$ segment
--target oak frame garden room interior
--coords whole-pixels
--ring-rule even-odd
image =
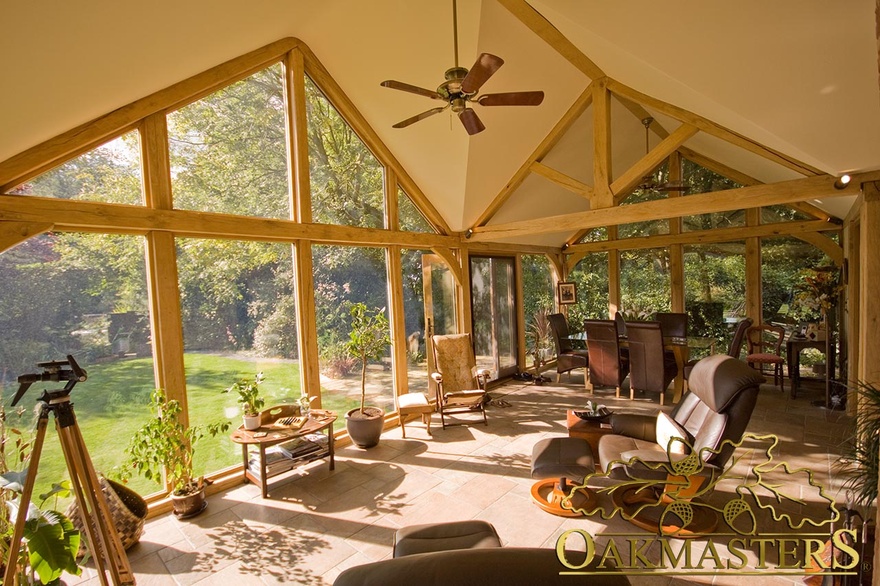
[[[750,137],[747,126],[734,130],[695,111],[694,103],[683,94],[684,108],[616,78],[551,21],[553,1],[546,17],[524,0],[485,1],[465,14],[498,17],[562,62],[554,75],[567,79],[556,101],[548,95],[551,120],[526,128],[524,134],[533,139],[513,148],[517,162],[492,172],[507,175],[487,188],[477,179],[449,175],[450,191],[479,190],[479,197],[447,206],[441,170],[414,172],[410,162],[419,148],[409,153],[405,139],[388,140],[387,115],[394,121],[410,110],[372,110],[352,79],[336,80],[334,66],[349,71],[336,53],[322,51],[297,38],[284,37],[228,59],[221,50],[204,57],[211,63],[148,92],[126,94],[103,112],[81,112],[2,147],[0,160],[0,251],[9,256],[46,235],[81,234],[140,239],[144,263],[142,296],[148,307],[152,377],[148,386],[162,387],[186,407],[194,372],[184,362],[187,335],[182,316],[179,265],[189,243],[200,241],[271,244],[288,250],[279,254],[291,279],[289,295],[299,361],[297,387],[322,405],[322,363],[327,360],[315,298],[329,293],[315,284],[317,250],[338,247],[385,262],[385,303],[393,341],[387,363],[396,395],[413,389],[406,290],[413,285],[405,268],[410,250],[433,254],[452,282],[455,310],[449,328],[468,333],[474,324],[472,258],[510,259],[514,286],[515,365],[523,370],[531,366],[526,337],[531,317],[523,301],[524,258],[546,261],[551,299],[557,282],[569,281],[585,258],[607,275],[607,287],[594,302],[607,307],[608,316],[627,304],[620,270],[630,252],[663,248],[668,271],[668,311],[686,310],[685,267],[688,247],[735,243],[729,251],[741,258],[744,276],[741,315],[762,323],[766,313],[761,251],[778,238],[808,244],[817,256],[846,272],[845,306],[839,308],[841,345],[847,349],[845,379],[880,383],[879,298],[869,293],[880,288],[880,189],[880,160],[875,147],[872,159],[832,167],[804,161]],[[180,206],[181,160],[168,144],[188,137],[174,134],[176,113],[268,69],[272,67],[281,82],[273,103],[281,117],[278,145],[286,192],[277,198],[282,212],[272,215],[246,211]],[[310,97],[319,95],[373,158],[373,224],[321,219],[310,142]],[[101,194],[64,198],[38,191],[41,176],[134,132],[141,201],[123,203]],[[638,196],[643,179],[658,172],[666,181],[682,181],[693,167],[717,177],[714,189],[690,195]],[[687,218],[705,214],[740,214],[736,224],[700,229],[687,225]],[[507,121],[487,115],[487,131],[516,139],[517,117]],[[872,129],[880,119],[875,54],[874,63]],[[389,427],[397,424],[392,397],[387,397]],[[647,150],[641,122],[652,117]],[[103,257],[112,260],[113,240],[108,238]],[[847,185],[838,182],[844,170],[852,177]],[[546,189],[553,206],[539,203]],[[403,101],[408,109],[427,105]],[[27,363],[48,358],[27,355]],[[579,28],[567,28],[576,41]],[[389,66],[389,75],[406,76]]]

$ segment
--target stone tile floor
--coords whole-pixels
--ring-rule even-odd
[[[221,584],[230,579],[238,586],[250,584],[330,584],[344,568],[390,557],[394,530],[405,525],[477,518],[493,523],[506,546],[554,547],[559,536],[568,529],[584,529],[594,534],[604,531],[633,532],[633,526],[617,517],[605,522],[598,517],[564,518],[544,513],[530,501],[530,456],[533,443],[546,436],[566,435],[565,409],[582,407],[587,400],[582,379],[576,374],[558,384],[539,386],[513,382],[491,392],[511,403],[509,408],[488,407],[489,424],[440,429],[438,416],[432,438],[417,419],[408,425],[408,439],[402,439],[399,427],[385,432],[379,446],[365,451],[349,445],[338,450],[335,471],[330,472],[323,460],[273,480],[269,499],[264,500],[254,485],[242,485],[211,497],[205,514],[183,522],[167,515],[148,521],[142,541],[128,552],[138,585]],[[795,467],[807,467],[840,503],[840,480],[832,468],[841,442],[851,421],[842,413],[813,406],[810,402],[822,397],[821,390],[808,388],[794,401],[768,384],[763,387],[748,431],[779,435],[779,456]],[[633,578],[633,584],[755,584],[802,583],[789,577],[710,576],[657,576]],[[805,504],[785,507],[786,511],[819,519],[827,515],[813,491],[804,489],[803,477],[782,479],[784,491],[803,497]],[[613,391],[597,390],[595,397],[614,411],[624,409],[652,413],[659,407],[655,398],[615,399]],[[87,570],[81,578],[68,579],[68,583],[98,584],[94,571]],[[733,486],[719,486],[715,496],[729,500]],[[751,460],[744,457],[737,466],[746,474]],[[656,560],[660,547],[656,542],[647,555]],[[773,530],[772,523],[760,522],[759,530]],[[753,564],[755,552],[747,552]]]

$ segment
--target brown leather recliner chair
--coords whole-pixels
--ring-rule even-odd
[[[757,398],[759,386],[765,379],[744,362],[726,355],[713,355],[698,361],[691,374],[690,388],[668,417],[663,411],[654,416],[638,414],[614,413],[610,419],[612,433],[601,437],[598,447],[600,466],[606,471],[613,461],[627,462],[636,456],[643,462],[668,462],[667,447],[670,428],[679,428],[671,433],[672,437],[684,437],[696,452],[705,448],[721,450],[717,453],[701,452],[705,464],[703,473],[709,475],[722,470],[736,448],[728,444],[722,445],[723,441],[739,442],[750,420]],[[611,477],[627,478],[625,465],[618,462],[611,471]],[[639,473],[644,479],[646,471],[640,467]]]

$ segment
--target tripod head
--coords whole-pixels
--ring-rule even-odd
[[[72,355],[67,355],[66,360],[42,362],[37,364],[38,368],[42,368],[44,372],[33,374],[20,375],[17,380],[20,386],[12,401],[11,406],[16,405],[33,383],[38,382],[52,382],[67,381],[62,394],[69,394],[77,383],[87,381],[87,372],[79,366]]]

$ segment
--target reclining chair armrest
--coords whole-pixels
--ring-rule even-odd
[[[431,374],[431,378],[437,383],[442,383],[442,376],[439,372],[435,372]]]
[[[654,441],[656,438],[656,416],[652,416],[632,413],[613,413],[610,419],[613,434],[621,435],[647,441]]]
[[[481,389],[485,389],[485,387],[488,382],[491,375],[491,371],[487,369],[478,369],[475,373],[475,377],[480,388]]]

